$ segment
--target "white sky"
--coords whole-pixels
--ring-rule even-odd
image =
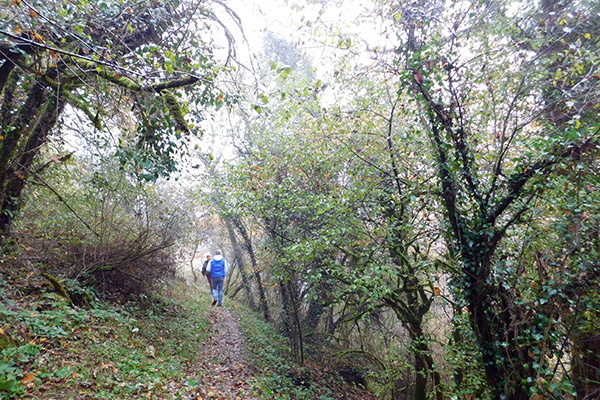
[[[380,31],[381,25],[373,11],[364,13],[368,7],[362,0],[331,0],[311,1],[259,0],[230,0],[226,4],[237,13],[241,20],[243,29],[251,51],[258,52],[262,50],[264,37],[268,30],[285,39],[294,41],[298,47],[310,55],[316,60],[327,61],[333,47],[337,44],[338,40],[335,35],[339,30],[323,32],[324,26],[334,29],[341,24],[343,32],[351,34],[360,34],[361,38],[372,47],[382,43],[382,37]],[[325,48],[317,44],[309,34],[317,33],[317,29],[322,39],[326,34],[330,39],[329,48]],[[242,58],[245,45],[240,37],[238,43],[239,51]]]
[[[373,9],[366,13],[367,7],[374,7],[372,3],[359,0],[323,0],[319,1],[285,0],[228,0],[227,6],[234,11],[241,20],[246,42],[235,23],[218,5],[213,10],[236,38],[237,61],[248,66],[250,62],[250,53],[258,54],[263,51],[264,38],[269,31],[281,38],[295,43],[298,49],[306,53],[311,59],[317,78],[326,83],[333,79],[335,57],[346,50],[342,50],[337,47],[340,33],[360,36],[360,58],[358,62],[369,63],[371,54],[365,49],[380,46],[387,41],[380,34],[382,25]],[[232,144],[220,134],[228,123],[222,119],[227,110],[222,110],[214,121],[206,121],[205,127],[207,134],[199,143],[201,153],[211,153],[216,156],[223,155]],[[323,104],[335,100],[330,93],[324,93]],[[328,42],[323,44],[317,43],[317,37]],[[260,67],[268,69],[268,64]]]

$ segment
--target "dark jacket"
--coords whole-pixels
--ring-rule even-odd
[[[211,275],[210,271],[207,270],[207,267],[210,260],[205,260],[203,264],[202,271],[202,275],[204,275],[210,277]]]

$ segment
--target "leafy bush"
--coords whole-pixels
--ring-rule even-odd
[[[15,226],[14,235],[20,244],[39,255],[38,263],[53,274],[62,275],[85,283],[114,298],[132,299],[151,292],[155,283],[175,277],[176,270],[173,244],[179,236],[185,213],[180,208],[171,206],[164,199],[170,195],[164,191],[160,192],[153,183],[134,183],[119,170],[119,166],[114,160],[90,157],[77,160],[72,159],[56,168],[42,186],[28,188],[27,201],[22,208],[22,221],[27,221]],[[48,188],[61,187],[60,195]]]

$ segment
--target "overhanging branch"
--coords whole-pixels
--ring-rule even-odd
[[[592,136],[580,144],[561,149],[557,154],[550,158],[539,160],[526,168],[521,173],[513,175],[508,182],[509,188],[508,194],[494,207],[486,215],[486,222],[493,224],[500,215],[518,198],[521,191],[525,185],[536,173],[547,171],[552,165],[556,164],[561,160],[573,156],[579,156],[585,152],[596,148],[597,146],[593,138],[600,132],[599,128]]]

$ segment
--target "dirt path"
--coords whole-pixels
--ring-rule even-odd
[[[211,331],[209,338],[202,348],[204,363],[201,367],[206,377],[204,381],[210,383],[203,389],[203,399],[259,400],[251,395],[250,384],[253,374],[249,367],[245,364],[243,344],[243,337],[238,327],[237,318],[227,307],[211,307],[210,312]]]

